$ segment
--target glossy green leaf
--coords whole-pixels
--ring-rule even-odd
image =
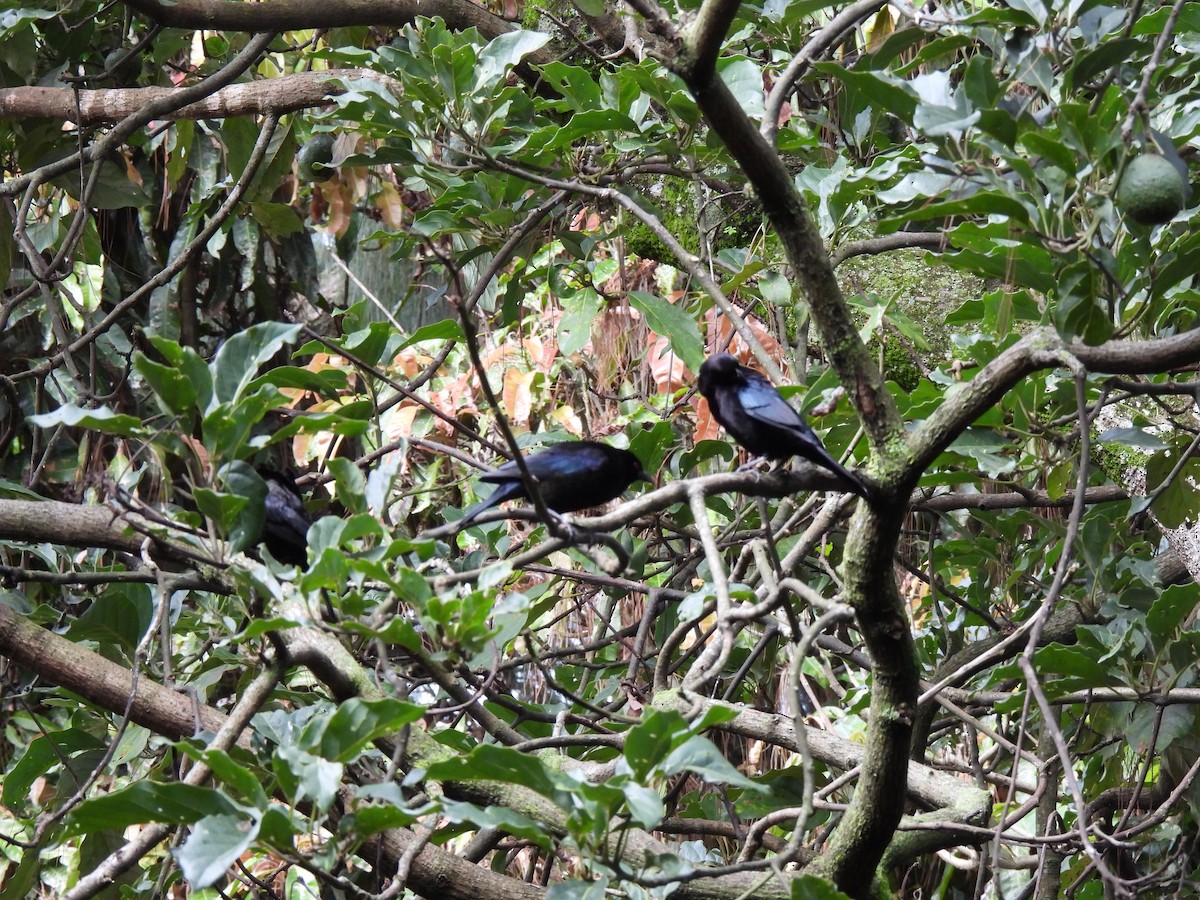
[[[121,789],[85,800],[71,812],[67,819],[67,829],[70,834],[83,834],[95,831],[114,830],[118,832],[131,825],[155,822],[183,824],[195,822],[207,816],[220,815],[239,816],[238,809],[223,793],[212,788],[195,786],[174,782],[161,783],[145,780],[135,782]]]
[[[99,431],[126,437],[136,437],[145,435],[145,430],[140,419],[134,416],[119,414],[106,407],[87,409],[71,404],[65,404],[52,412],[41,414],[36,414],[29,417],[31,423],[42,428],[48,428],[60,425],[93,429]]]
[[[391,699],[369,700],[352,698],[339,705],[323,729],[319,746],[313,749],[326,759],[342,762],[351,762],[368,743],[382,736],[399,733],[403,727],[419,720],[423,712],[420,706]]]
[[[78,727],[61,731],[50,732],[36,737],[30,742],[20,757],[5,774],[0,799],[7,808],[16,811],[23,809],[27,801],[29,790],[35,780],[45,774],[55,765],[66,760],[80,750],[97,750],[108,745],[92,734]]]
[[[260,367],[296,338],[300,331],[300,326],[281,323],[262,323],[232,335],[219,349],[212,363],[213,380],[215,399],[223,404],[237,401],[253,381]]]
[[[260,819],[241,815],[214,815],[197,822],[183,843],[174,853],[176,859],[185,878],[193,889],[202,889],[217,882],[254,842],[258,835]]]
[[[691,371],[697,372],[704,359],[703,341],[695,319],[677,305],[652,294],[632,290],[628,295],[630,305],[642,312],[649,326],[653,331],[669,340],[671,348]]]
[[[450,821],[485,828],[494,828],[548,849],[552,846],[552,840],[543,823],[538,822],[519,812],[499,806],[482,807],[472,803],[443,799],[441,803],[442,814]]]
[[[585,289],[563,297],[560,301],[564,312],[559,321],[557,327],[559,349],[564,354],[568,355],[578,352],[590,341],[592,326],[601,309],[601,300],[594,290]]]
[[[662,763],[662,770],[668,774],[677,774],[686,770],[697,775],[711,783],[757,791],[764,791],[765,789],[739,772],[720,752],[711,742],[705,738],[696,736],[688,739],[685,743],[670,753]]]

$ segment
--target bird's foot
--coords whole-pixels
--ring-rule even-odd
[[[549,528],[553,536],[562,540],[569,545],[575,545],[581,541],[581,536],[588,533],[576,527],[560,514],[552,510],[546,510],[550,517]]]
[[[735,469],[736,473],[749,472],[753,472],[761,477],[764,474],[769,474],[778,468],[776,462],[765,456],[756,456]]]

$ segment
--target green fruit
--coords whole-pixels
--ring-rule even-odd
[[[313,137],[302,146],[297,155],[297,164],[298,174],[301,179],[310,182],[329,179],[332,175],[333,171],[329,164],[333,159],[334,135],[330,133],[322,133]]]
[[[1184,179],[1174,165],[1161,155],[1145,153],[1136,157],[1128,164],[1122,177],[1116,195],[1117,204],[1132,220],[1145,225],[1162,224],[1170,220],[1184,208],[1186,185]]]

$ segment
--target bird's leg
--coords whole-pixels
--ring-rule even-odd
[[[773,467],[773,461],[769,458],[763,455],[759,455],[752,458],[745,463],[736,468],[735,472],[739,473],[749,471],[760,471],[765,462],[768,473]]]
[[[550,520],[549,524],[552,535],[562,540],[569,545],[575,545],[580,539],[580,530],[573,525],[562,515],[551,509],[547,508],[547,513]]]

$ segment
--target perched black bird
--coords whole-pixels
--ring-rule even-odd
[[[864,498],[869,496],[867,487],[861,479],[843,467],[825,448],[803,418],[760,373],[739,364],[735,357],[727,353],[719,353],[709,358],[701,365],[697,388],[707,400],[715,418],[737,442],[754,455],[775,459],[782,459],[798,455],[832,472],[852,492]]]
[[[288,565],[304,566],[307,562],[307,532],[312,520],[304,506],[300,495],[292,479],[281,473],[273,471],[259,471],[268,490],[264,500],[264,521],[260,539],[275,558]]]
[[[537,481],[542,498],[548,508],[557,513],[571,512],[600,505],[617,497],[637,480],[650,480],[637,457],[630,451],[591,441],[577,441],[557,444],[524,458],[530,473]],[[514,460],[480,476],[482,481],[494,483],[498,486],[489,497],[469,510],[457,525],[464,527],[484,511],[510,499],[529,499],[519,468]]]

